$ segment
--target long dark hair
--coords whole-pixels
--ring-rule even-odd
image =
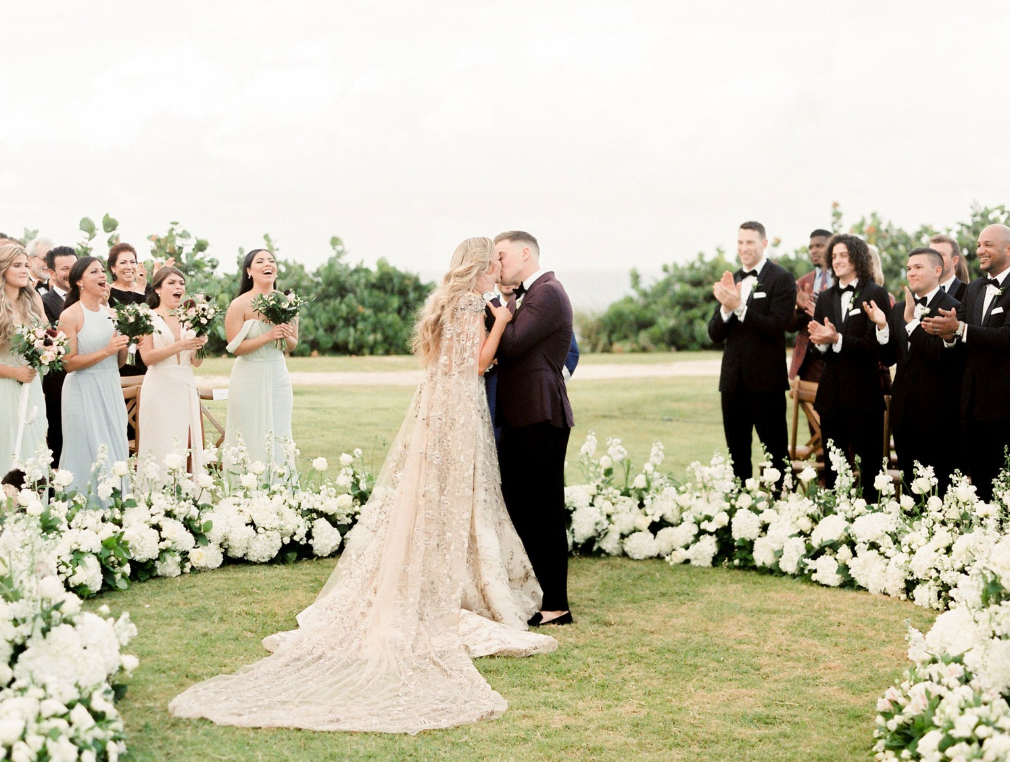
[[[242,268],[240,286],[237,297],[251,290],[253,286],[253,281],[251,277],[248,273],[248,269],[251,265],[256,255],[261,252],[265,252],[274,257],[273,252],[263,248],[258,248],[247,253],[242,264]],[[274,286],[276,287],[276,276]]]
[[[92,263],[97,262],[104,267],[100,259],[89,256],[78,259],[71,269],[69,276],[70,287],[64,305],[63,310],[65,310],[75,303],[80,301],[80,289],[78,283]]]
[[[156,273],[151,284],[151,291],[146,300],[147,304],[153,309],[160,306],[160,297],[157,292],[158,288],[169,275],[174,274],[180,276],[185,284],[186,280],[185,274],[179,269],[175,267],[166,267],[162,266]]]

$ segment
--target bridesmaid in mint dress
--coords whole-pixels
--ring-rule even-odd
[[[18,244],[6,244],[0,247],[0,287],[2,294],[0,301],[0,472],[5,474],[17,463],[36,457],[40,449],[46,451],[46,411],[40,376],[35,369],[27,366],[22,358],[12,353],[10,347],[12,338],[20,325],[39,326],[46,325],[41,297],[30,285],[29,259],[24,249]],[[21,400],[26,387],[27,393],[23,428],[21,424]],[[20,448],[18,444],[19,427],[21,431]]]
[[[115,462],[129,459],[126,412],[119,374],[119,366],[125,362],[129,338],[115,332],[113,310],[103,304],[107,280],[103,263],[93,256],[78,259],[70,274],[70,288],[59,323],[60,329],[68,336],[70,347],[66,362],[67,374],[62,396],[62,429],[64,441],[60,467],[74,473],[71,489],[88,492],[92,479],[91,470],[102,444],[107,447],[106,465],[109,470]]]
[[[294,465],[293,458],[287,454],[285,440],[291,440],[293,395],[283,351],[276,346],[281,341],[289,352],[296,347],[298,339],[297,320],[292,324],[271,325],[251,307],[254,297],[275,291],[277,265],[272,253],[263,249],[256,249],[247,254],[243,263],[239,294],[229,307],[225,320],[228,351],[236,355],[229,386],[223,464],[233,484],[241,474],[229,451],[242,440],[248,453],[248,461],[292,469]]]

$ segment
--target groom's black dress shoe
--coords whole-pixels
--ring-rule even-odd
[[[573,624],[574,621],[570,611],[552,619],[544,621],[543,616],[540,612],[535,613],[528,621],[528,625],[532,627]]]

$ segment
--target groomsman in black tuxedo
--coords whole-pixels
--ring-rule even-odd
[[[563,374],[572,339],[573,313],[567,294],[553,273],[541,269],[539,244],[531,234],[515,230],[496,236],[495,247],[502,265],[501,283],[515,286],[515,315],[502,335],[498,349],[498,396],[495,415],[502,429],[499,449],[503,496],[515,529],[521,538],[543,592],[542,608],[529,620],[531,625],[562,625],[572,623],[567,592],[568,547],[564,490],[564,469],[568,440],[574,421]]]
[[[968,284],[960,280],[956,273],[961,260],[961,252],[957,241],[948,235],[938,234],[930,237],[930,247],[941,255],[943,262],[943,271],[940,277],[940,287],[957,301],[962,302]]]
[[[826,443],[830,440],[851,459],[850,453],[860,459],[860,476],[864,497],[869,502],[877,502],[877,492],[872,483],[883,465],[883,420],[884,402],[877,353],[875,326],[865,311],[864,305],[873,302],[880,305],[890,305],[888,293],[873,282],[871,257],[867,244],[855,235],[840,234],[832,237],[828,244],[827,259],[837,281],[817,302],[814,319],[809,324],[810,340],[825,357],[825,367],[820,380],[814,406],[820,416],[822,436]],[[825,481],[830,488],[834,483],[837,474],[828,467],[825,471]]]
[[[983,275],[968,285],[961,310],[939,310],[939,316],[924,318],[923,325],[927,331],[938,335],[964,353],[965,364],[961,403],[965,463],[981,500],[992,501],[994,480],[1005,465],[1004,450],[1010,446],[1010,324],[1006,321],[1010,306],[1010,227],[998,224],[986,227],[979,235],[976,252]]]
[[[50,287],[42,297],[43,304],[46,316],[52,327],[56,327],[69,289],[69,276],[71,268],[77,260],[77,253],[73,248],[65,246],[53,247],[46,253],[46,266],[48,271]],[[62,408],[61,401],[63,385],[66,375],[63,371],[51,371],[44,376],[42,383],[46,403],[47,425],[47,447],[53,452],[53,463],[58,466],[62,450]]]
[[[744,481],[753,475],[751,452],[754,429],[777,468],[784,474],[788,456],[785,392],[788,388],[785,348],[785,333],[793,314],[796,298],[796,284],[791,274],[764,256],[768,243],[764,226],[758,222],[751,221],[742,223],[738,232],[738,254],[742,268],[735,273],[724,272],[722,279],[712,287],[719,304],[709,323],[708,332],[713,342],[725,342],[719,385],[721,396],[724,431],[735,475]]]
[[[957,466],[956,457],[960,426],[945,426],[938,432],[937,417],[930,412],[948,409],[952,400],[959,400],[963,373],[961,358],[946,349],[942,339],[925,331],[920,325],[923,317],[961,308],[960,303],[940,286],[945,260],[939,252],[931,248],[915,248],[909,252],[906,269],[908,284],[905,290],[905,300],[896,304],[887,318],[884,307],[873,301],[864,304],[864,309],[875,324],[881,363],[897,366],[892,386],[889,420],[902,476],[907,486],[913,481],[915,461],[933,467],[941,495],[946,492],[952,473]]]

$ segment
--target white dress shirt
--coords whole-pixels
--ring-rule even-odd
[[[732,315],[736,315],[739,321],[744,322],[747,309],[747,302],[751,293],[756,285],[767,260],[767,258],[763,256],[751,272],[758,274],[756,275],[750,275],[743,278],[740,282],[740,291],[741,303],[739,307],[732,311],[727,311],[725,307],[721,307],[720,312],[721,316],[724,321],[728,321]]]
[[[842,292],[841,297],[841,319],[844,324],[848,312],[854,296],[859,288],[859,281],[856,279],[851,282],[852,290]],[[843,336],[841,332],[842,325],[838,325],[836,329],[838,336],[837,340],[831,345],[835,352],[840,352],[843,342]],[[824,353],[828,350],[828,345],[817,344],[816,347],[820,352]]]
[[[527,293],[533,283],[547,271],[540,269],[526,279],[522,281],[522,285]],[[522,296],[518,297],[517,296],[516,305],[517,310],[521,304],[525,295],[525,291]]]
[[[913,319],[906,324],[906,334],[910,337],[913,331],[921,325],[921,320],[926,311],[926,307],[917,303],[914,309]],[[886,345],[890,339],[889,323],[885,323],[884,328],[877,327],[876,336],[879,344]],[[941,289],[940,285],[925,296],[927,306]]]
[[[1010,273],[1010,267],[998,275],[992,277],[999,283],[998,287],[991,283],[987,283],[984,298],[982,314],[984,320],[992,303],[997,297],[999,292],[1003,290],[1007,285],[1006,280],[1007,274]],[[957,335],[963,342],[967,343],[968,331],[968,326],[966,322],[961,322]]]

